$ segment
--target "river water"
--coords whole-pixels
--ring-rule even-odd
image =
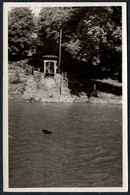
[[[62,104],[48,103],[24,103],[16,102],[14,103],[10,103],[9,108],[9,182],[9,187],[118,187],[122,186],[122,107],[119,105],[102,105],[77,103]],[[46,129],[52,131],[52,134],[44,134],[41,129]]]

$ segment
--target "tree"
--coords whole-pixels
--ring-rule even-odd
[[[32,37],[31,36],[34,30],[34,24],[32,10],[31,12],[30,8],[25,7],[21,7],[19,8],[14,8],[9,12],[8,17],[8,43],[9,59],[11,60],[15,60],[22,59],[27,57],[28,53],[31,48],[33,41]]]
[[[58,54],[59,29],[62,28],[63,32],[62,45],[62,56],[63,66],[67,65],[70,66],[77,61],[77,65],[86,64],[86,70],[89,66],[88,65],[99,67],[100,70],[110,72],[109,76],[113,77],[114,73],[121,70],[121,60],[122,44],[121,37],[122,39],[121,16],[121,7],[110,7],[65,7],[47,8],[43,8],[39,16],[38,27],[39,49],[43,55],[44,53],[48,54],[51,53]],[[65,59],[69,56],[70,61],[66,62]],[[78,67],[81,69],[81,66]]]

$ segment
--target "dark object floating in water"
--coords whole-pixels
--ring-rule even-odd
[[[52,134],[52,132],[48,130],[43,130],[45,129],[41,130],[46,134]]]

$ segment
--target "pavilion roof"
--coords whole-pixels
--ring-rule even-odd
[[[45,55],[43,56],[42,57],[42,58],[47,59],[58,59],[58,56],[54,55]]]
[[[42,58],[47,59],[58,59],[58,56],[52,55],[44,55],[46,56],[42,56]]]

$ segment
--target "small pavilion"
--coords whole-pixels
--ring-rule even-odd
[[[58,57],[54,55],[45,55],[41,58],[43,59],[44,67],[43,67],[45,75],[54,75],[58,73]]]

